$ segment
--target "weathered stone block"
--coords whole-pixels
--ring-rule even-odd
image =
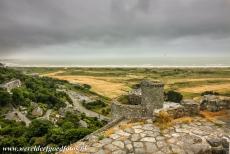
[[[128,119],[137,118],[141,118],[143,115],[143,110],[141,106],[139,105],[129,105],[121,104],[117,102],[113,102],[111,106],[111,109],[112,119],[116,119],[122,117],[124,117]]]
[[[167,102],[166,101],[163,105],[163,108],[161,109],[155,110],[154,114],[158,117],[158,115],[161,111],[166,112],[171,116],[169,117],[175,118],[173,119],[179,118],[184,116],[184,107],[181,105],[177,103]]]
[[[200,110],[200,105],[196,102],[194,100],[186,99],[188,100],[183,100],[181,104],[184,108],[184,112],[185,116],[194,116],[199,114]]]

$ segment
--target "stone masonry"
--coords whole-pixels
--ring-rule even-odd
[[[133,118],[148,117],[152,117],[153,115],[153,111],[156,109],[162,108],[163,107],[164,99],[164,88],[163,90],[164,85],[163,84],[159,82],[143,81],[141,83],[141,89],[134,93],[130,93],[129,100],[131,101],[130,105],[124,104],[122,104],[116,101],[113,102],[111,106],[111,110],[112,118],[114,119],[120,117],[124,117],[129,119]]]
[[[153,112],[155,109],[159,109],[163,107],[164,99],[164,84],[163,84],[159,82],[142,81],[141,84],[142,96],[142,100],[141,102],[142,106],[144,109],[147,117],[151,117],[153,116]]]
[[[200,103],[201,109],[202,110],[207,110],[212,112],[216,112],[221,110],[224,109],[230,109],[230,97],[221,96],[211,95],[207,95],[203,96]]]
[[[131,122],[127,120],[121,122],[117,124],[113,127],[100,133],[92,135],[86,140],[82,140],[74,144],[70,145],[70,147],[78,150],[71,151],[61,152],[61,154],[76,154],[80,153],[89,154],[228,154],[229,148],[230,132],[230,128],[220,127],[200,117],[194,117],[193,122],[189,123],[178,123],[173,126],[163,130],[160,130],[158,126],[150,119],[146,119],[145,121],[137,122]]]

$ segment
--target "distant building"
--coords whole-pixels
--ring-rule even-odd
[[[18,80],[13,80],[9,82],[1,84],[0,83],[0,88],[6,89],[8,92],[11,92],[12,89],[17,88],[21,86],[21,81],[17,79]]]

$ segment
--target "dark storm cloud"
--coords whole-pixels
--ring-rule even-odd
[[[13,52],[20,48],[34,48],[60,44],[64,45],[70,43],[74,43],[83,46],[88,46],[99,45],[107,47],[118,46],[132,46],[144,40],[150,44],[154,45],[158,43],[166,42],[176,40],[182,38],[194,38],[195,41],[200,38],[206,38],[213,41],[227,39],[230,37],[230,2],[226,0],[151,0],[64,0],[0,0],[0,53]]]

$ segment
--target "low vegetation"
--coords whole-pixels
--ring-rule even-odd
[[[58,112],[59,109],[66,106],[66,101],[72,104],[72,101],[66,93],[59,90],[59,85],[64,85],[68,87],[74,87],[66,81],[59,80],[46,77],[30,76],[25,75],[18,71],[12,69],[4,68],[0,68],[0,83],[4,83],[13,79],[18,79],[22,82],[22,86],[18,88],[13,89],[10,94],[4,89],[0,89],[0,104],[1,108],[0,113],[0,149],[11,146],[22,147],[38,145],[43,146],[61,146],[68,145],[75,142],[80,139],[92,132],[102,127],[106,123],[95,118],[88,117],[83,114],[71,112],[67,112],[62,116],[57,119],[56,124],[50,121],[43,119],[36,118],[31,116],[31,112],[33,108],[33,104],[35,104],[43,109],[44,113],[47,109],[51,109],[55,112]],[[19,108],[20,105],[27,109],[28,114],[27,116],[31,121],[30,125],[26,126],[24,122],[18,122],[11,120],[6,120],[4,117],[5,111],[12,111],[12,107]],[[88,104],[90,108],[97,107],[105,106],[104,102],[100,101],[97,101],[95,106],[93,103]],[[84,89],[80,89],[83,91],[91,89],[89,85],[83,85]],[[81,120],[87,123],[87,128],[82,126],[79,121]]]
[[[174,91],[170,90],[170,91],[164,93],[165,97],[165,101],[173,102],[180,103],[183,98],[183,95],[181,93]]]
[[[174,125],[179,123],[183,123],[187,124],[192,122],[193,120],[193,118],[191,117],[183,117],[174,119],[170,114],[165,111],[160,111],[159,115],[158,115],[156,123],[158,127],[162,130],[166,129]]]

